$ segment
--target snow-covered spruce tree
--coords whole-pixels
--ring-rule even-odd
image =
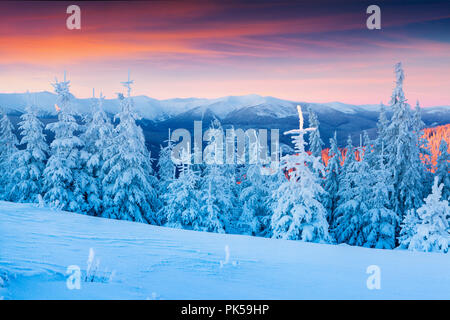
[[[310,150],[313,156],[317,157],[321,160],[322,151],[323,145],[324,147],[324,143],[321,139],[320,135],[319,126],[320,124],[317,116],[311,108],[308,108],[309,123],[309,127],[317,129],[310,132],[309,140]]]
[[[264,167],[258,156],[261,149],[258,139],[255,139],[256,145],[249,149],[252,154],[250,158],[257,159],[254,163],[250,163],[246,165],[245,178],[240,185],[242,187],[239,194],[239,198],[241,206],[241,214],[238,223],[238,227],[242,234],[246,234],[264,236],[268,234],[271,216],[272,216],[268,200],[271,196],[271,192],[273,188],[271,184],[275,182],[272,174],[268,174],[270,169]]]
[[[394,191],[392,199],[392,206],[397,215],[402,218],[408,210],[418,208],[422,203],[424,193],[423,180],[423,172],[425,168],[420,158],[420,152],[417,139],[417,135],[414,131],[414,123],[410,107],[406,102],[403,90],[403,85],[404,75],[401,63],[395,64],[396,82],[396,86],[392,95],[391,106],[393,111],[393,115],[389,125],[386,129],[386,139],[385,146],[388,157],[387,162],[387,170],[389,170],[393,179]]]
[[[18,140],[16,136],[13,132],[14,128],[11,122],[6,114],[7,113],[0,109],[0,178],[0,199],[4,199],[8,200],[9,196],[9,192],[11,187],[11,173],[15,170],[16,166],[16,162],[13,157],[17,151]]]
[[[325,192],[320,184],[318,176],[314,172],[319,171],[323,171],[323,166],[319,158],[308,154],[305,150],[305,144],[304,137],[305,133],[316,128],[303,129],[303,118],[301,107],[297,106],[300,121],[299,129],[289,131],[284,134],[293,134],[293,142],[295,146],[295,154],[283,156],[281,160],[282,167],[288,175],[289,179],[280,185],[277,190],[273,193],[274,202],[273,215],[271,220],[272,238],[278,238],[296,240],[300,240],[310,242],[329,242],[328,224],[326,218],[327,214],[326,210],[319,200]]]
[[[69,82],[64,77],[64,81],[60,82],[56,81],[53,86],[57,95],[58,121],[47,125],[46,128],[54,133],[55,137],[50,146],[51,150],[50,155],[43,174],[44,184],[44,201],[50,205],[65,210],[76,212],[80,212],[84,211],[86,204],[81,188],[80,173],[80,156],[79,149],[84,143],[74,134],[81,129],[74,118],[74,114],[70,103],[71,95],[69,91]]]
[[[449,166],[450,160],[450,156],[448,152],[448,146],[444,137],[440,143],[439,150],[439,154],[437,160],[437,167],[435,175],[438,179],[438,184],[443,184],[442,197],[445,200],[450,200],[450,170]]]
[[[377,136],[375,140],[374,141],[374,148],[373,146],[374,151],[377,155],[381,154],[381,150],[386,148],[387,142],[387,130],[389,123],[386,113],[386,109],[383,103],[380,103],[380,111],[377,124]],[[387,161],[387,159],[384,160]]]
[[[200,189],[201,209],[204,220],[203,225],[206,231],[222,233],[228,232],[231,228],[231,221],[234,211],[234,202],[236,201],[233,188],[236,182],[234,176],[230,176],[228,168],[223,163],[223,152],[217,148],[221,143],[215,139],[223,139],[223,130],[219,121],[215,118],[210,129],[212,135],[204,151],[205,169],[200,184]]]
[[[337,204],[338,199],[339,183],[339,178],[341,170],[341,154],[337,146],[337,142],[336,131],[334,137],[330,139],[330,144],[329,157],[328,163],[326,168],[325,181],[324,188],[327,193],[325,205],[327,209],[328,213],[327,218],[329,225],[333,225],[334,218],[334,214]]]
[[[25,113],[21,116],[21,120],[19,127],[22,137],[20,144],[25,145],[25,148],[17,151],[14,155],[17,163],[17,167],[12,176],[12,185],[9,200],[16,202],[38,202],[38,195],[43,191],[43,172],[45,168],[45,163],[49,150],[43,130],[44,124],[38,119],[36,109],[29,101],[25,109]]]
[[[176,167],[172,160],[172,155],[173,145],[170,139],[170,129],[169,131],[169,138],[165,147],[161,146],[157,163],[157,176],[158,178],[157,193],[160,200],[159,202],[158,215],[160,219],[160,224],[162,225],[166,223],[166,215],[165,211],[168,205],[165,202],[165,196],[168,191],[168,188],[171,182],[175,179],[176,175]]]
[[[92,100],[91,111],[91,115],[86,118],[85,130],[80,137],[84,143],[84,147],[81,152],[81,165],[83,172],[84,184],[83,189],[84,195],[87,201],[87,205],[86,212],[92,215],[99,215],[102,210],[102,182],[104,175],[102,168],[105,161],[105,150],[111,145],[113,136],[113,127],[109,118],[103,109],[104,97],[101,93],[99,99],[96,99],[94,94]]]
[[[200,209],[201,205],[199,202],[199,186],[200,178],[197,172],[193,171],[191,165],[191,160],[190,150],[183,150],[181,157],[181,162],[179,165],[179,173],[178,178],[172,179],[167,189],[167,192],[162,196],[165,204],[166,221],[165,225],[169,227],[196,230],[202,231],[206,229],[204,225],[204,218]]]
[[[363,225],[363,215],[368,209],[366,202],[367,195],[370,191],[369,185],[367,180],[370,176],[369,171],[369,166],[363,157],[360,162],[356,160],[355,153],[351,137],[349,136],[347,141],[345,161],[341,173],[339,181],[338,201],[334,216],[333,233],[334,237],[338,243],[346,243],[352,245],[362,246],[364,244]]]
[[[424,203],[417,211],[419,218],[419,223],[416,228],[416,232],[411,239],[409,245],[408,249],[414,251],[437,252],[447,253],[450,241],[450,233],[448,217],[450,214],[450,208],[447,200],[441,200],[443,185],[444,184],[438,185],[438,177],[435,178],[431,194],[425,199]]]
[[[423,183],[423,190],[422,192],[424,196],[430,193],[433,182],[433,178],[432,171],[433,167],[432,162],[432,155],[428,140],[425,136],[423,129],[425,128],[425,124],[422,120],[421,115],[421,109],[418,101],[417,101],[412,117],[412,129],[416,143],[415,147],[417,149],[415,153],[419,152],[419,160],[421,164],[423,170],[420,170],[421,178],[420,178]]]
[[[119,94],[121,112],[115,116],[120,120],[115,130],[111,145],[105,149],[103,170],[105,175],[102,182],[104,211],[101,216],[122,220],[128,220],[140,222],[146,222],[157,225],[159,221],[156,211],[159,207],[156,189],[157,180],[153,173],[150,155],[146,147],[142,128],[135,123],[140,118],[133,109],[133,100],[131,96],[131,85],[133,81],[128,78],[128,81],[122,83],[127,89],[127,97]]]
[[[400,236],[398,237],[399,247],[404,249],[408,249],[409,246],[412,238],[417,232],[417,227],[419,223],[419,217],[415,209],[411,209],[405,215],[401,224]]]
[[[167,188],[170,183],[175,177],[176,167],[172,160],[172,155],[173,145],[170,139],[170,130],[169,132],[169,138],[166,142],[168,143],[166,147],[161,146],[157,163],[157,172],[159,181],[158,186],[158,193],[163,194],[166,192]]]
[[[371,167],[366,168],[369,170],[367,177],[369,186],[366,203],[367,211],[363,212],[362,218],[364,241],[363,246],[368,247],[382,249],[393,249],[395,246],[395,231],[399,222],[398,217],[390,207],[389,197],[393,190],[393,186],[390,180],[389,172],[386,170],[384,162],[384,149],[378,157],[378,163]],[[367,144],[366,147],[366,154],[365,159],[367,156]]]

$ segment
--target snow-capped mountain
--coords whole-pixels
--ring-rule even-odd
[[[244,109],[249,108],[258,116],[268,116],[281,118],[291,116],[296,114],[295,106],[299,103],[305,104],[306,102],[298,102],[280,99],[274,97],[253,94],[241,96],[227,96],[214,99],[198,98],[177,98],[173,99],[159,100],[145,96],[137,96],[133,97],[136,110],[142,117],[148,120],[162,120],[191,111],[190,115],[197,116],[202,116],[207,112],[211,112],[216,116],[222,119],[226,117],[231,113]],[[56,98],[56,94],[45,91],[30,94],[24,93],[0,93],[0,106],[9,113],[17,112],[22,113],[28,100],[37,105],[41,112],[47,114],[52,115],[56,114],[55,106]],[[361,111],[378,111],[378,105],[354,105],[337,102],[331,102],[329,103],[306,103],[311,107],[317,112],[324,112],[330,109],[349,114],[354,114]],[[92,99],[81,99],[74,97],[72,103],[75,110],[81,113],[88,112],[90,108]],[[105,111],[112,113],[116,113],[119,108],[119,103],[117,99],[105,99]],[[440,109],[445,107],[437,107]]]
[[[350,133],[358,142],[361,131],[366,129],[371,136],[375,135],[379,104],[367,105],[355,105],[338,102],[322,103],[316,103],[284,100],[268,96],[253,95],[230,96],[213,99],[199,98],[180,98],[159,100],[145,96],[137,96],[133,97],[135,109],[143,117],[141,124],[152,154],[158,154],[160,145],[167,137],[168,129],[184,128],[193,131],[193,124],[195,120],[203,120],[204,130],[214,118],[219,118],[225,127],[233,126],[241,129],[256,128],[278,128],[281,132],[289,130],[298,125],[296,105],[300,104],[305,108],[311,108],[316,112],[320,121],[320,132],[323,140],[327,146],[329,139],[336,130],[340,146],[344,143]],[[46,118],[45,122],[51,122],[56,115],[55,105],[56,95],[49,92],[37,92],[29,95],[25,93],[0,94],[0,106],[13,117],[13,122],[17,122],[16,116],[23,112],[28,99],[37,105],[42,116]],[[422,108],[422,118],[427,127],[431,127],[450,123],[450,106]],[[72,103],[75,110],[81,114],[89,112],[93,99],[80,99],[73,97]],[[105,110],[111,114],[119,112],[119,101],[115,99],[106,99],[104,103]],[[289,145],[290,141],[288,137],[280,135],[281,142]]]

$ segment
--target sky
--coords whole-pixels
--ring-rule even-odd
[[[406,77],[404,85],[406,96],[412,105],[419,99],[422,106],[450,105],[450,1],[323,1],[173,1],[106,1],[90,2],[0,1],[0,92],[52,91],[51,82],[57,77],[61,79],[66,69],[72,93],[79,98],[91,97],[93,87],[109,98],[124,90],[120,83],[126,80],[129,69],[134,82],[133,95],[145,95],[159,99],[194,97],[214,98],[231,95],[257,94],[298,101],[319,102],[337,101],[355,104],[388,103],[394,84],[393,65],[400,60],[403,64]],[[81,8],[81,30],[66,29],[66,7],[75,3]],[[375,3],[381,7],[381,30],[370,30],[366,27],[367,7]]]

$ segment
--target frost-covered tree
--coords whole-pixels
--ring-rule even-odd
[[[394,190],[392,201],[392,206],[397,215],[403,217],[408,210],[418,208],[422,203],[424,193],[423,186],[423,173],[425,169],[420,157],[420,150],[418,145],[417,134],[414,130],[414,124],[418,122],[412,116],[410,106],[406,103],[406,99],[403,90],[404,73],[400,62],[395,65],[396,83],[392,96],[391,105],[393,111],[393,115],[389,125],[386,129],[386,137],[385,146],[388,157],[387,162],[387,169],[391,171],[391,175],[393,180]]]
[[[426,198],[424,203],[417,211],[419,218],[419,223],[416,227],[416,232],[411,238],[408,249],[414,251],[437,252],[448,252],[448,249],[450,241],[450,233],[448,217],[450,214],[450,208],[447,200],[441,200],[443,185],[444,184],[438,185],[438,178],[436,177],[433,185],[431,194]]]
[[[11,185],[11,173],[16,169],[16,163],[13,156],[17,151],[18,140],[16,136],[13,132],[14,128],[6,113],[0,110],[0,199],[8,199]]]
[[[338,148],[337,142],[336,131],[333,138],[330,138],[330,143],[329,158],[326,169],[325,180],[324,188],[327,193],[325,205],[328,211],[327,219],[329,224],[332,225],[334,220],[334,214],[337,204],[338,199],[339,183],[339,178],[341,170],[341,154]]]
[[[401,224],[401,228],[399,238],[398,236],[399,247],[404,249],[408,249],[409,246],[412,238],[417,232],[417,227],[419,223],[419,217],[416,211],[416,209],[411,209],[405,215]]]
[[[236,183],[235,177],[230,175],[230,171],[220,158],[223,157],[222,150],[216,146],[220,145],[220,139],[223,139],[223,129],[218,119],[214,120],[210,129],[211,137],[206,146],[204,151],[205,169],[200,184],[201,210],[204,217],[204,226],[206,231],[224,233],[232,228],[231,223],[234,212],[234,204],[236,200],[233,188]]]
[[[241,206],[241,214],[238,223],[239,228],[242,234],[259,235],[264,236],[268,234],[269,230],[271,215],[272,217],[269,201],[273,188],[276,183],[276,177],[272,172],[270,166],[265,167],[260,161],[255,162],[246,166],[245,178],[241,185],[242,187],[239,193],[239,198]],[[256,159],[261,147],[256,139],[256,146],[248,151],[254,153],[252,158]]]
[[[308,108],[309,123],[309,127],[317,129],[310,132],[309,140],[310,142],[310,151],[312,152],[313,156],[317,157],[321,160],[322,151],[323,145],[324,147],[324,143],[321,139],[320,135],[319,126],[320,124],[317,116],[312,109],[313,108]]]
[[[368,247],[382,249],[393,249],[395,246],[395,233],[398,222],[398,217],[394,211],[390,208],[390,195],[393,191],[393,186],[390,180],[390,173],[385,169],[384,158],[384,149],[378,157],[378,163],[373,167],[367,167],[369,171],[365,182],[369,184],[369,189],[367,194],[366,203],[367,211],[363,212],[362,220],[364,241],[363,246]],[[366,153],[367,156],[367,148]]]
[[[200,198],[199,187],[200,178],[197,172],[193,171],[191,167],[191,160],[190,151],[183,150],[181,157],[182,162],[179,166],[179,173],[178,178],[172,178],[166,192],[163,196],[165,207],[166,221],[165,225],[169,227],[196,230],[202,231],[206,229],[203,213],[200,209],[201,205],[199,201]]]
[[[443,137],[440,143],[439,150],[439,154],[437,160],[437,167],[435,175],[438,179],[438,184],[443,184],[442,197],[445,200],[450,200],[450,170],[449,166],[450,160],[450,156],[448,152],[448,148],[447,143]]]
[[[115,133],[111,144],[105,151],[103,169],[105,176],[102,182],[103,192],[104,217],[125,220],[158,224],[159,219],[156,213],[159,206],[156,190],[157,179],[153,174],[150,155],[146,146],[142,128],[135,123],[140,118],[133,109],[133,100],[131,96],[131,85],[133,81],[128,78],[128,81],[122,83],[127,89],[127,97],[119,94],[121,112],[114,117],[120,120],[115,129]]]
[[[54,133],[55,137],[50,146],[51,150],[50,155],[43,174],[45,195],[44,196],[44,201],[52,206],[65,210],[79,212],[85,210],[86,201],[83,196],[81,183],[79,179],[80,149],[84,143],[74,134],[81,129],[75,119],[73,110],[70,103],[71,97],[69,90],[69,84],[64,75],[64,81],[60,82],[56,80],[53,86],[57,95],[58,121],[47,125],[46,128]]]
[[[285,132],[285,134],[293,134],[293,142],[295,146],[295,154],[283,156],[281,160],[282,167],[288,175],[289,179],[280,185],[273,195],[274,201],[273,215],[271,221],[272,237],[277,238],[306,241],[311,242],[329,242],[328,224],[326,219],[327,211],[319,200],[325,192],[320,184],[318,176],[313,172],[318,171],[323,171],[323,166],[319,158],[308,154],[305,150],[305,145],[304,136],[307,131],[315,130],[315,128],[303,129],[303,117],[300,105],[298,108],[300,124],[298,129]]]
[[[20,144],[25,146],[25,148],[17,151],[14,155],[17,165],[16,169],[12,176],[12,185],[9,199],[15,202],[38,202],[38,196],[43,190],[42,179],[46,161],[49,150],[43,130],[44,124],[37,118],[36,108],[28,101],[25,112],[21,117],[22,122],[18,123],[22,138]]]
[[[362,246],[364,244],[363,223],[363,214],[368,211],[366,200],[367,193],[371,192],[367,179],[369,175],[369,167],[366,161],[362,157],[361,161],[356,161],[355,152],[352,141],[351,136],[349,136],[347,141],[345,161],[341,173],[339,181],[338,201],[334,219],[333,232],[335,238],[338,243],[346,243],[352,245]]]
[[[102,168],[105,161],[105,151],[112,143],[114,129],[109,118],[103,109],[104,97],[100,92],[100,96],[97,100],[94,93],[93,95],[91,109],[91,115],[86,118],[85,130],[81,136],[84,146],[81,152],[81,165],[83,172],[83,192],[87,202],[86,211],[92,215],[98,215],[102,210],[102,182],[104,175]]]
[[[167,187],[171,181],[175,178],[176,167],[172,160],[172,155],[173,145],[170,139],[170,130],[169,132],[169,138],[167,141],[167,146],[163,147],[161,146],[159,155],[157,163],[157,169],[158,177],[159,181],[158,188],[160,194],[164,194],[167,189]]]

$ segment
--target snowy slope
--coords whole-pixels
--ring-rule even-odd
[[[197,232],[165,228],[130,222],[104,219],[38,208],[31,205],[0,202],[0,277],[8,279],[0,290],[0,297],[7,299],[229,299],[373,299],[450,298],[450,255],[412,252],[368,249],[356,247],[313,244],[300,242]],[[90,247],[94,249],[96,256],[100,260],[99,275],[107,269],[116,271],[110,283],[82,282],[80,291],[66,289],[66,268],[70,265],[78,265],[85,270]],[[381,290],[368,290],[366,286],[367,275],[366,270],[369,265],[378,265],[381,269]],[[225,260],[225,245],[229,246],[230,262],[221,267],[219,262]]]

